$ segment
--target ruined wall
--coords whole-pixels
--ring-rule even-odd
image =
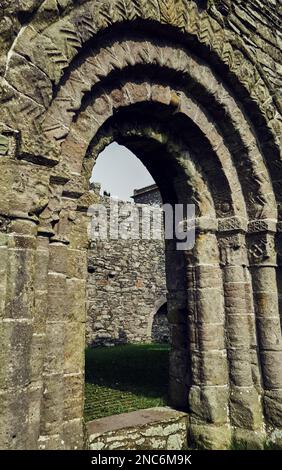
[[[158,206],[162,205],[162,200],[161,195],[157,186],[156,185],[152,185],[150,186],[145,187],[147,188],[143,188],[134,191],[134,195],[132,196],[135,203],[144,204],[154,205],[158,205]]]
[[[129,343],[136,342],[148,342],[158,339],[158,331],[165,330],[168,338],[169,330],[167,319],[164,315],[156,327],[154,323],[155,315],[162,304],[166,302],[166,293],[165,252],[164,248],[163,230],[157,231],[155,235],[160,239],[142,240],[141,235],[142,227],[140,223],[140,239],[118,240],[92,240],[88,255],[87,310],[86,343],[91,346]],[[99,197],[99,203],[104,205],[109,212],[112,199],[108,197]],[[121,201],[118,204],[120,210],[128,204]],[[134,204],[141,215],[142,204]],[[159,334],[159,337],[164,337],[164,332]],[[151,332],[154,324],[154,332]]]

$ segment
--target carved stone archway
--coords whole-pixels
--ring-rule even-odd
[[[83,419],[86,253],[88,244],[86,212],[92,201],[88,186],[89,175],[98,154],[113,138],[129,147],[145,164],[158,184],[165,202],[195,202],[197,209],[197,236],[194,251],[178,253],[173,243],[167,243],[168,310],[172,331],[172,348],[170,374],[170,394],[173,405],[189,409],[189,438],[192,444],[213,448],[228,448],[234,438],[262,446],[265,440],[278,441],[282,428],[282,346],[276,271],[281,239],[281,109],[274,76],[278,75],[274,59],[269,52],[269,66],[265,67],[238,33],[236,15],[228,2],[134,0],[59,2],[44,0],[32,16],[24,16],[24,27],[15,26],[15,38],[3,38],[0,159],[1,202],[0,249],[1,365],[0,398],[2,417],[0,444],[2,448],[29,449],[71,449],[84,447]]]

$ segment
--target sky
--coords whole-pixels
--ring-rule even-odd
[[[138,158],[130,151],[125,147],[114,142],[107,147],[99,156],[93,170],[91,182],[101,183],[102,187],[101,192],[105,191],[110,192],[112,197],[117,197],[122,200],[131,200],[129,197],[133,195],[134,189],[138,189],[155,183],[148,171]]]

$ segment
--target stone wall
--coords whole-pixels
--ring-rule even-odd
[[[166,315],[159,315],[158,311],[166,302],[166,291],[165,254],[163,234],[162,230],[155,235],[160,239],[145,240],[143,239],[93,240],[88,254],[87,307],[87,319],[86,338],[87,344],[91,346],[156,341],[162,339],[169,338],[169,327]],[[99,198],[99,203],[105,206],[109,212],[112,199],[104,196]],[[135,208],[142,214],[143,205],[133,203],[129,205]],[[125,209],[128,204],[118,201],[119,210]],[[141,224],[139,233],[141,236]],[[119,222],[123,219],[121,215]]]
[[[155,205],[159,206],[162,204],[162,200],[160,192],[157,186],[157,185],[154,184],[137,190],[134,190],[134,194],[132,197],[135,203],[138,204],[144,204]]]
[[[179,412],[166,407],[158,407],[124,414],[96,420],[87,424],[88,437],[90,450],[183,450],[187,448],[187,431],[188,421],[186,413]]]

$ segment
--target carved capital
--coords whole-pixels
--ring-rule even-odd
[[[263,219],[261,220],[254,220],[249,222],[248,227],[248,232],[249,234],[262,233],[276,233],[277,227],[277,221],[274,219]]]
[[[223,218],[218,220],[218,226],[219,232],[246,232],[247,230],[247,220],[243,218],[235,216],[233,217]]]
[[[276,266],[276,256],[275,239],[274,234],[264,233],[256,234],[249,235],[248,240],[248,248],[249,260],[251,265],[257,265],[261,264],[266,265]]]
[[[215,218],[205,217],[199,217],[195,219],[195,224],[196,232],[199,233],[207,233],[205,232],[216,233],[218,230],[218,222]]]
[[[220,253],[220,261],[223,266],[232,265],[237,265],[241,266],[249,264],[248,263],[246,245],[245,234],[238,232],[236,233],[229,233],[224,234],[220,233],[218,237]]]

